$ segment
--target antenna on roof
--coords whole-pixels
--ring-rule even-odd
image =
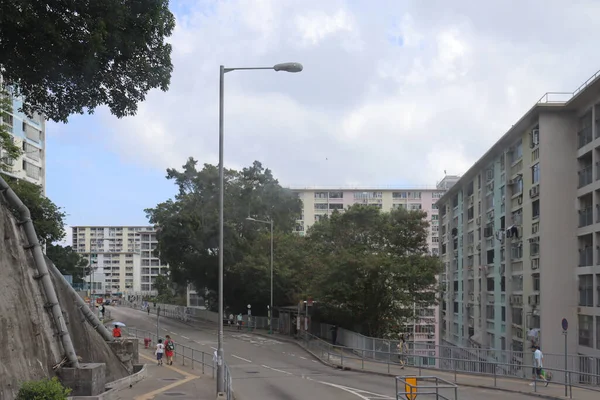
[[[444,175],[447,175],[447,173],[445,169],[444,171]]]

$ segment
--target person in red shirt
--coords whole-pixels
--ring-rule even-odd
[[[116,326],[113,329],[113,338],[121,338],[121,336],[122,336],[120,327]]]
[[[169,335],[166,335],[166,339],[164,343],[165,347],[165,355],[167,359],[167,365],[172,365],[173,363],[173,359],[174,351],[175,349],[173,340],[171,339]]]

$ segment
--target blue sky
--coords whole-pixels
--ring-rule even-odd
[[[371,2],[354,0],[180,0],[171,3],[178,22],[172,38],[174,71],[169,92],[152,91],[135,116],[118,120],[101,107],[94,115],[72,117],[68,125],[47,123],[47,195],[68,213],[68,225],[134,225],[147,223],[143,210],[174,195],[175,188],[165,178],[165,168],[181,166],[189,156],[216,165],[218,145],[218,66],[266,66],[289,61],[303,62],[305,70],[297,75],[268,71],[227,73],[225,103],[226,167],[240,168],[258,160],[272,169],[284,186],[434,186],[446,169],[449,174],[462,174],[546,91],[571,91],[600,68],[600,54],[589,39],[599,35],[600,2],[581,0],[566,8],[561,0],[531,0],[515,14],[510,2],[419,0],[380,0],[375,8]]]

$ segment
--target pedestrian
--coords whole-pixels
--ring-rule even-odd
[[[115,325],[112,332],[113,334],[113,338],[121,338],[122,336],[121,330],[119,326]]]
[[[229,318],[229,325],[230,327],[233,326],[234,322],[234,317],[233,313],[230,313]]]
[[[407,347],[406,342],[406,338],[404,334],[400,334],[399,342],[397,346],[398,354],[398,359],[400,366],[401,364],[401,369],[404,369],[405,364],[405,360],[404,360]]]
[[[148,317],[150,314],[150,307],[148,304],[147,309]]]
[[[158,343],[156,346],[156,350],[155,352],[157,360],[157,365],[162,366],[163,364],[163,360],[162,360],[165,348],[164,344],[162,339],[160,339],[159,338]]]
[[[165,354],[167,361],[167,365],[172,365],[173,363],[173,357],[175,349],[174,342],[171,338],[170,335],[166,335],[166,338],[164,343],[165,347]]]
[[[332,345],[336,346],[337,338],[338,329],[337,325],[333,325],[330,329],[331,329],[332,341]]]
[[[534,382],[529,383],[532,387],[538,379],[544,382],[546,387],[548,386],[549,382],[545,377],[545,374],[543,370],[543,353],[538,345],[532,345],[533,355],[533,374]]]
[[[242,329],[243,316],[241,312],[240,312],[237,317],[237,329],[238,331]]]

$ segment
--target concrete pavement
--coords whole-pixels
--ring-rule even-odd
[[[344,371],[328,367],[296,345],[282,340],[276,336],[265,337],[245,331],[226,330],[224,340],[225,358],[232,374],[235,397],[239,400],[256,400],[267,399],[290,400],[338,400],[390,400],[395,399],[395,378],[352,371]],[[212,354],[216,346],[216,325],[202,324],[194,327],[172,319],[160,318],[159,325],[161,334],[169,334],[178,343]],[[148,316],[144,312],[127,308],[112,307],[113,318],[132,326],[154,332],[156,331],[156,316]],[[498,400],[506,398],[506,393],[491,389],[469,388],[462,387],[458,389],[459,400],[474,400],[484,398],[491,400]],[[453,399],[453,393],[440,391],[447,397]],[[179,366],[183,360],[175,360]],[[529,398],[526,394],[518,398]]]

